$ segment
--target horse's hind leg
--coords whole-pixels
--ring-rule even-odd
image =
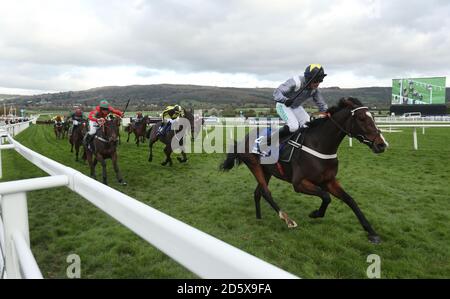
[[[322,200],[321,207],[317,210],[315,210],[309,214],[309,217],[314,218],[323,218],[325,215],[326,210],[331,201],[330,195],[320,187],[314,184],[308,180],[304,179],[300,183],[294,184],[294,189],[296,192],[300,192],[308,195],[312,195],[320,197]]]
[[[357,217],[359,221],[363,227],[368,233],[368,237],[370,242],[377,244],[381,242],[381,240],[377,233],[373,229],[363,213],[360,209],[357,204],[351,196],[345,192],[337,181],[333,180],[327,184],[327,188],[329,192],[335,196],[340,199],[350,207]]]
[[[279,208],[279,207],[275,202],[268,187],[268,180],[267,182],[262,166],[257,162],[253,163],[249,162],[250,163],[246,163],[249,168],[255,177],[261,189],[261,194],[264,198],[278,214],[280,218],[285,221],[289,228],[293,228],[297,227],[296,222],[289,218],[287,214]],[[255,198],[255,204],[256,202],[256,196]]]
[[[263,190],[261,185],[259,184],[258,184],[254,192],[254,199],[255,203],[256,217],[258,219],[262,219],[261,214],[260,201],[262,196],[262,192]],[[268,185],[271,176],[270,175],[266,175],[266,182]]]
[[[149,143],[149,155],[148,162],[152,162],[153,158],[153,145],[156,141],[155,139],[151,139]]]

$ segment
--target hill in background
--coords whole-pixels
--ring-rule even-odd
[[[93,106],[97,104],[100,99],[107,99],[114,105],[118,107],[124,107],[127,101],[131,98],[129,110],[159,110],[169,104],[178,103],[186,107],[191,107],[195,109],[205,109],[214,108],[218,109],[235,108],[274,107],[272,98],[273,88],[241,88],[219,87],[187,85],[158,84],[153,85],[112,86],[95,88],[83,91],[74,91],[27,96],[22,96],[4,100],[7,103],[12,103],[26,109],[71,109],[74,105]],[[358,97],[364,104],[384,110],[390,106],[391,94],[391,87],[346,88],[333,87],[321,89],[327,102],[332,105],[345,96]],[[449,103],[450,89],[447,89],[447,101]],[[311,107],[314,103],[308,103]]]

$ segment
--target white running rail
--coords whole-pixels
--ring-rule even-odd
[[[154,246],[200,277],[212,279],[218,278],[255,279],[292,279],[297,277],[182,222],[146,205],[141,202],[103,184],[71,168],[67,167],[29,149],[13,139],[12,134],[16,134],[30,124],[23,124],[23,128],[0,127],[0,141],[7,139],[8,145],[0,145],[0,150],[13,149],[22,156],[50,175],[46,177],[0,183],[1,218],[0,223],[0,242],[2,254],[5,258],[6,274],[2,277],[13,278],[43,278],[30,249],[26,192],[34,190],[65,186],[83,197]]]

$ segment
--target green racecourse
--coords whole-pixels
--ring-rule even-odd
[[[122,143],[119,150],[119,162],[128,186],[120,186],[115,182],[111,162],[108,160],[108,174],[111,186],[161,211],[277,266],[303,278],[366,278],[367,256],[374,253],[381,257],[381,278],[450,278],[450,130],[445,129],[427,129],[426,135],[419,134],[419,151],[413,151],[411,128],[399,133],[384,133],[391,146],[383,155],[375,155],[366,147],[355,142],[351,149],[345,139],[339,150],[340,170],[338,177],[347,192],[353,196],[382,239],[381,245],[370,244],[365,233],[350,209],[339,200],[333,199],[325,218],[316,220],[308,218],[308,214],[320,206],[320,199],[295,193],[289,184],[273,179],[270,185],[274,197],[279,204],[299,225],[296,229],[288,229],[266,202],[262,202],[262,221],[255,218],[253,195],[256,182],[244,165],[225,174],[217,170],[225,154],[190,154],[188,163],[180,164],[175,160],[172,168],[159,165],[163,159],[162,144],[155,146],[153,163],[147,163],[148,146],[136,147],[134,143]],[[81,278],[196,278],[191,273],[82,198],[65,187],[28,193],[29,218],[32,249],[44,276],[48,278],[66,278],[67,256],[74,253],[81,257]],[[56,141],[51,126],[37,125],[26,130],[17,137],[22,144],[59,162],[88,174],[88,166],[75,162],[67,140]],[[43,176],[44,173],[13,151],[2,151],[5,181]]]

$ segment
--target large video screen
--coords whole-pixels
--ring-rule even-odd
[[[393,79],[392,90],[392,96],[391,105],[403,105],[426,104],[445,104],[446,92],[446,77],[434,77],[432,78],[419,78],[397,79]]]

